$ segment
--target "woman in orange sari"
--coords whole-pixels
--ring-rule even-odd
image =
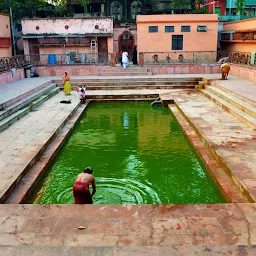
[[[65,95],[70,95],[71,90],[70,77],[70,76],[67,72],[66,70],[63,77],[63,79],[64,91]]]

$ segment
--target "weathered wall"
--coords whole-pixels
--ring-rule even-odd
[[[0,57],[9,57],[12,55],[11,38],[10,24],[9,15],[0,13]]]
[[[17,69],[14,74],[10,71],[0,73],[0,86],[5,84],[9,83],[23,79],[24,79],[24,69],[22,68],[18,69]]]
[[[255,52],[256,50],[256,40],[234,40],[226,41],[226,40],[221,42],[221,49],[224,50],[231,51],[250,52]],[[221,32],[237,31],[242,30],[246,31],[246,30],[250,31],[255,31],[256,27],[256,18],[250,18],[252,19],[248,19],[231,22],[227,22],[223,23],[223,31]]]
[[[218,20],[218,16],[214,14],[205,15],[199,14],[184,14],[178,15],[137,15],[137,29],[138,51],[141,52],[172,52],[172,35],[183,35],[183,51],[216,51],[217,49]],[[148,26],[158,26],[158,32],[154,33],[148,33]],[[191,32],[181,32],[181,26],[191,26]],[[207,32],[197,32],[197,26],[207,26]],[[174,26],[174,32],[165,32],[165,26]]]
[[[255,82],[256,82],[256,68],[243,66],[238,65],[234,64],[230,64],[231,66],[230,70],[230,74],[236,76]]]
[[[23,35],[34,34],[75,34],[100,34],[113,33],[113,17],[96,17],[94,18],[58,18],[52,19],[48,18],[42,19],[22,19],[22,31]]]
[[[256,27],[256,18],[249,18],[251,19],[240,20],[231,22],[227,22],[223,23],[223,31],[241,30],[251,29],[255,29]]]
[[[171,64],[167,65],[144,65],[145,68],[146,66],[150,72],[151,70],[153,74],[203,74],[220,73],[220,64]],[[40,76],[62,76],[66,70],[71,76],[75,76],[100,75],[100,73],[104,71],[104,69],[109,69],[109,66],[93,65],[61,65],[59,66],[56,65],[52,66],[47,66],[37,67],[36,69]]]

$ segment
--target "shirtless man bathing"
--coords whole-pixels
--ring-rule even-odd
[[[92,197],[96,192],[96,184],[94,176],[92,174],[93,171],[91,167],[86,167],[83,173],[78,174],[73,186],[73,193],[75,200],[75,204],[92,204]],[[93,187],[92,195],[90,192],[90,188],[89,190],[90,184],[92,184],[92,189]]]

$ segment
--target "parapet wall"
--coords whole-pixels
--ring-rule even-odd
[[[244,79],[249,80],[253,82],[256,82],[256,68],[252,67],[248,67],[235,64],[229,64],[231,65],[230,74]]]
[[[213,74],[220,73],[220,64],[167,64],[163,65],[154,64],[142,66],[148,68],[148,71],[151,71],[153,75],[162,74]],[[62,76],[66,70],[72,76],[97,76],[104,72],[104,69],[109,69],[109,65],[62,65],[58,66],[57,64],[52,66],[41,66],[36,68],[37,72],[38,72],[39,76]],[[129,66],[126,72],[129,73]]]
[[[8,71],[0,73],[0,86],[5,84],[20,80],[24,79],[24,68],[18,68],[20,69],[16,69],[13,73],[12,71]]]

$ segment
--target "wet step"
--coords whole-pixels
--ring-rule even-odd
[[[5,116],[1,118],[0,125],[0,132],[6,129],[11,125],[37,107],[59,92],[60,88],[56,87],[56,85],[52,86],[50,86],[47,90],[43,92],[33,96],[33,100],[30,99],[30,98],[18,103],[17,102],[18,106],[15,106],[8,111],[7,111]],[[9,114],[7,113],[10,112]]]
[[[232,104],[221,98],[214,93],[210,92],[212,91],[204,90],[200,90],[202,93],[204,95],[215,103],[223,109],[231,114],[239,120],[243,122],[249,127],[255,130],[256,130],[256,119],[250,115],[243,111],[238,108]]]
[[[206,86],[206,90],[216,95],[220,98],[226,101],[242,111],[251,116],[255,118],[256,118],[256,106],[254,106],[247,102],[229,93],[224,91],[220,88],[217,88],[213,86]]]
[[[0,111],[0,121],[5,118],[22,108],[29,104],[29,103],[33,101],[57,87],[58,86],[54,83],[44,87],[40,90],[39,90],[32,94],[19,100],[20,101],[15,102],[11,105],[5,108],[4,110]]]

